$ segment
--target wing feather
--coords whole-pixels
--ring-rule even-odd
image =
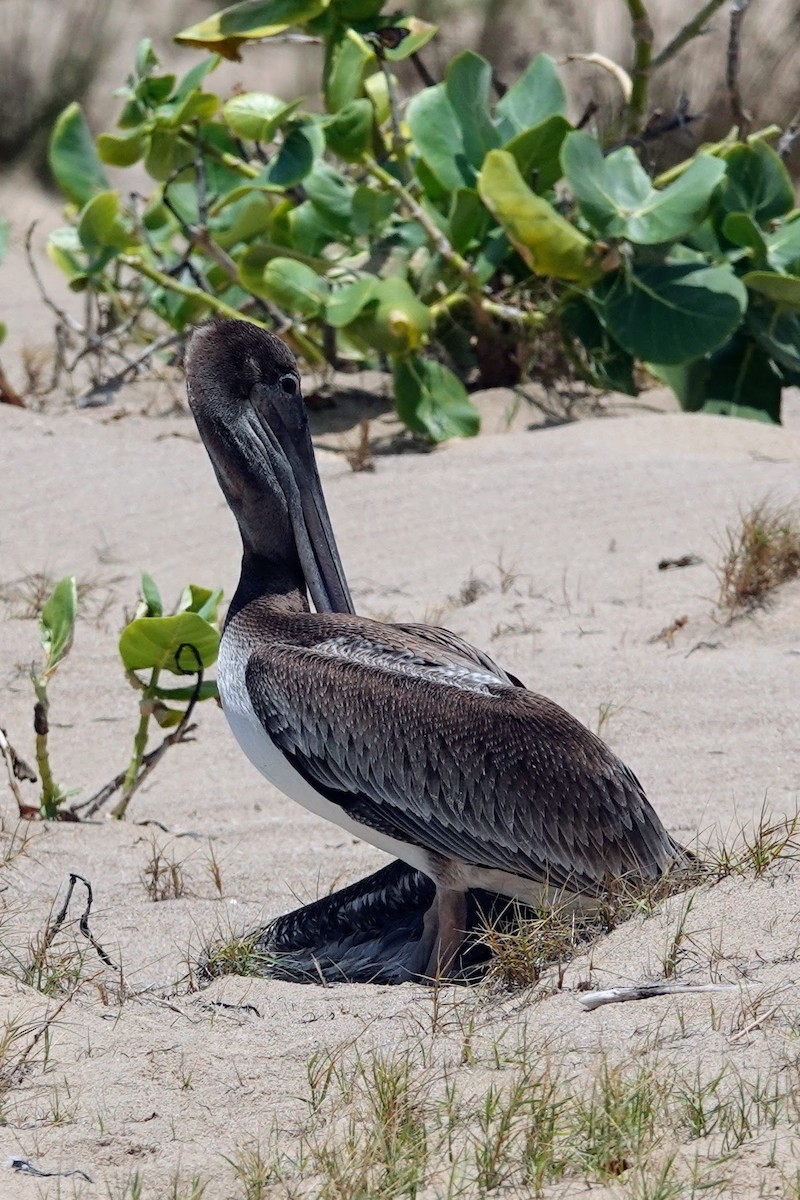
[[[276,744],[304,777],[366,826],[475,866],[498,869],[569,890],[592,891],[618,876],[658,877],[680,853],[648,802],[636,778],[604,744],[552,701],[501,680],[501,670],[458,653],[453,644],[425,649],[423,638],[407,638],[399,649],[352,630],[309,647],[269,641],[250,656],[245,681],[256,714]]]

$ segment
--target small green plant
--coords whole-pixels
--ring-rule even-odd
[[[565,94],[554,59],[539,53],[509,89],[496,88],[491,63],[469,50],[451,59],[442,82],[434,82],[418,58],[436,27],[413,17],[383,14],[384,0],[245,0],[176,35],[177,42],[211,52],[180,79],[161,71],[150,42],[141,43],[115,130],[93,139],[79,106],[69,105],[56,122],[50,146],[52,173],[75,208],[73,223],[50,234],[49,251],[76,291],[87,291],[107,346],[116,328],[132,332],[156,351],[211,313],[237,315],[278,330],[310,367],[388,362],[398,414],[411,430],[432,441],[477,433],[479,420],[464,383],[515,383],[556,360],[555,377],[577,373],[601,388],[637,394],[637,364],[646,364],[672,386],[684,407],[779,421],[782,387],[800,380],[800,218],[786,166],[771,144],[781,132],[776,126],[745,136],[740,125],[654,181],[633,148],[646,140],[649,77],[702,30],[706,16],[694,15],[661,54],[654,55],[645,4],[629,2],[634,48],[633,74],[614,66],[626,96],[623,144],[611,145],[567,120]],[[280,37],[293,25],[324,44],[323,114],[260,91],[222,97],[205,87],[223,57],[237,59],[246,44]],[[104,164],[123,169],[141,163],[154,183],[148,196],[124,199],[111,187]],[[426,83],[401,111],[395,65],[408,58]]]
[[[43,607],[39,622],[40,638],[45,654],[45,663],[40,671],[32,664],[30,675],[36,697],[34,709],[34,727],[36,743],[36,758],[41,784],[39,803],[42,815],[47,819],[58,819],[63,802],[69,795],[54,780],[51,768],[49,748],[49,706],[48,685],[53,675],[71,649],[77,612],[77,593],[75,576],[67,576],[58,583]]]
[[[134,793],[153,768],[167,746],[184,739],[189,731],[189,722],[195,703],[217,697],[216,683],[203,681],[203,672],[216,661],[220,636],[216,625],[222,593],[191,585],[184,589],[174,614],[164,616],[161,596],[152,578],[144,572],[141,577],[141,599],[134,618],[124,628],[119,641],[119,651],[129,682],[141,695],[139,703],[140,714],[130,762],[122,780],[120,799],[111,811],[113,817],[122,818]],[[155,753],[158,757],[146,756],[150,724],[153,719],[162,728],[174,731]],[[177,676],[196,675],[196,683],[188,687],[164,687],[159,681],[163,670]],[[149,672],[144,679],[140,671]]]
[[[39,619],[40,639],[46,656],[42,667],[31,666],[31,678],[35,693],[34,724],[36,739],[36,761],[42,786],[37,808],[23,804],[19,795],[21,817],[40,814],[46,819],[75,819],[77,814],[93,815],[119,791],[120,797],[110,814],[116,818],[123,818],[132,797],[170,746],[187,739],[195,727],[190,722],[197,702],[218,698],[216,682],[203,680],[204,671],[216,661],[219,643],[218,618],[222,591],[187,585],[173,613],[165,616],[160,594],[153,579],[143,572],[139,604],[133,618],[125,625],[119,640],[119,653],[129,682],[140,695],[138,720],[128,766],[88,799],[75,804],[67,814],[63,803],[71,794],[55,782],[50,760],[48,684],[72,646],[80,592],[72,575],[61,580],[44,601]],[[168,732],[157,748],[147,751],[152,721]],[[164,673],[179,677],[194,676],[194,682],[185,686],[164,686],[162,679]],[[21,762],[3,735],[5,757],[12,771],[14,761]]]

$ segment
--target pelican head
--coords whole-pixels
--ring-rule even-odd
[[[186,351],[187,389],[192,412],[222,489],[239,526],[245,555],[266,560],[285,576],[303,581],[317,612],[352,611],[352,603],[329,518],[314,457],[298,368],[291,352],[280,339],[244,320],[215,320],[194,330]]]

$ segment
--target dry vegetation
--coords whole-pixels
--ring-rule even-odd
[[[740,513],[738,522],[726,529],[723,545],[723,560],[718,570],[719,584],[719,607],[729,619],[762,607],[772,599],[774,591],[782,584],[800,576],[800,519],[793,508],[778,506],[767,500],[763,500]]]

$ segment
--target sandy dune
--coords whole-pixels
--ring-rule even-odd
[[[731,878],[698,894],[684,923],[685,898],[628,922],[568,967],[561,992],[517,995],[457,989],[298,986],[231,977],[195,991],[192,962],[213,939],[247,929],[378,866],[383,856],[308,815],[266,786],[240,754],[218,710],[204,706],[196,743],[172,750],[133,803],[127,823],[31,827],[26,851],[2,868],[4,1000],[13,1034],[5,1059],[12,1064],[64,998],[26,988],[18,979],[72,870],[87,875],[96,890],[91,929],[123,973],[105,968],[72,924],[58,935],[48,957],[83,979],[3,1094],[0,1151],[48,1170],[80,1169],[93,1178],[37,1178],[2,1167],[2,1196],[192,1197],[277,1196],[414,1195],[395,1182],[331,1185],[309,1145],[346,1144],[349,1116],[368,1130],[374,1064],[410,1061],[429,1129],[429,1165],[418,1196],[486,1195],[493,1177],[480,1173],[478,1112],[490,1088],[511,1086],[523,1067],[558,1071],[573,1106],[610,1063],[624,1064],[625,1079],[647,1064],[657,1078],[710,1079],[727,1063],[722,1089],[735,1096],[734,1076],[788,1093],[796,1086],[800,877],[780,867],[761,878]],[[602,733],[638,774],[664,821],[682,841],[713,839],[769,810],[794,814],[800,789],[800,585],[786,585],[770,609],[728,627],[713,620],[719,536],[740,508],[766,495],[787,501],[797,497],[800,433],[796,400],[784,428],[673,413],[637,415],[527,431],[518,417],[513,430],[423,454],[381,455],[374,473],[354,473],[333,450],[320,450],[321,473],[358,607],[373,616],[437,620],[487,648],[499,661]],[[110,419],[111,412],[52,415],[0,408],[3,456],[0,579],[5,585],[37,570],[93,583],[72,655],[52,685],[52,750],[60,781],[88,793],[125,765],[136,703],[115,660],[116,633],[145,567],[172,597],[187,580],[233,588],[239,564],[236,533],[188,417]],[[691,1195],[690,1180],[717,1181],[717,1195],[793,1194],[795,1138],[791,1105],[764,1102],[737,1144],[712,1131],[696,1139],[683,1117],[651,1152],[647,1171],[576,1172],[544,1189],[549,1196],[608,1195]],[[37,646],[35,621],[19,617],[22,603],[7,587],[0,639],[4,695],[0,720],[21,753],[32,757],[31,692],[23,669]],[[659,978],[679,925],[678,978],[753,983],[757,991],[650,1001],[583,1013],[574,988]],[[184,897],[153,904],[142,882],[154,839],[183,865]],[[440,1147],[447,1078],[462,1099],[454,1167]],[[506,1194],[533,1194],[512,1138]],[[244,1180],[258,1146],[265,1164],[285,1154],[258,1189]],[[692,552],[704,561],[684,570],[658,571],[658,560]],[[13,800],[2,784],[5,847],[16,838]],[[670,645],[649,640],[681,615],[689,618]],[[677,1191],[643,1192],[667,1164]],[[471,574],[486,585],[468,606],[459,592]],[[212,881],[210,845],[221,867],[222,899]],[[317,441],[333,440],[322,413]]]

